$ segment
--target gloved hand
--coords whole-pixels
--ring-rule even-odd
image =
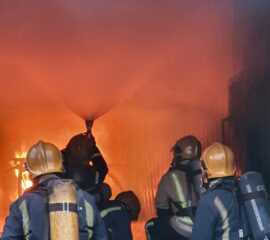
[[[91,144],[94,148],[96,145],[96,143],[94,135],[93,136],[92,131],[89,131],[86,133],[89,140],[89,144]]]

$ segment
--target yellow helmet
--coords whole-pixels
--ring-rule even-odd
[[[41,141],[38,141],[38,143],[32,146],[29,150],[26,157],[26,168],[29,173],[31,178],[34,178],[40,175],[48,173],[58,172],[62,172],[63,170],[62,156],[60,150],[54,145],[50,143]]]
[[[215,178],[231,176],[235,176],[236,167],[235,162],[234,155],[231,149],[227,146],[220,143],[214,143],[205,149],[202,155],[201,165],[202,167],[203,176],[208,179]]]

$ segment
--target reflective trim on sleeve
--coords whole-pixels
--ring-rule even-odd
[[[177,195],[177,202],[178,200],[182,208],[186,208],[188,207],[187,204],[188,206],[183,189],[181,183],[181,182],[178,177],[176,173],[172,173],[171,175],[173,182],[174,183]]]
[[[193,222],[191,218],[186,216],[185,217],[177,216],[175,217],[182,223],[188,226],[192,226],[191,227],[193,226]]]
[[[123,209],[119,206],[115,207],[111,207],[107,209],[102,210],[100,213],[101,217],[103,218],[108,214],[111,212],[115,211],[119,211]]]
[[[181,235],[182,235],[187,238],[191,237],[192,231],[193,223],[191,219],[192,218],[186,217],[172,216],[174,217],[170,218],[170,222],[173,229]]]
[[[178,232],[180,234],[188,238],[191,236],[192,229],[193,223],[192,219],[188,216],[182,216],[184,217],[179,216],[175,216],[170,219],[170,222],[174,230]],[[188,204],[186,200],[186,197],[182,186],[181,181],[176,173],[172,173],[171,176],[176,190],[177,196],[177,200],[182,208],[187,208]]]
[[[228,213],[225,207],[219,197],[216,197],[214,201],[214,204],[218,210],[223,223],[222,226],[223,233],[221,237],[221,239],[227,240],[228,238],[229,240],[229,234],[230,228],[229,224]]]
[[[24,235],[24,239],[27,240],[29,239],[30,229],[29,229],[30,227],[28,210],[27,209],[26,200],[23,200],[19,206],[19,209],[21,213],[22,217],[22,222]]]
[[[84,201],[86,216],[86,223],[87,227],[88,237],[89,240],[92,239],[93,233],[94,219],[94,215],[93,208],[90,203],[85,200]]]

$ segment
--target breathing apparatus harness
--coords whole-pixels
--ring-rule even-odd
[[[199,170],[194,171],[190,168],[189,163],[189,162],[195,160],[193,159],[186,159],[181,161],[177,161],[177,158],[174,158],[170,166],[169,171],[176,170],[178,170],[185,173],[186,179],[187,193],[187,197],[188,207],[186,208],[181,207],[179,203],[177,202],[172,201],[173,205],[179,210],[176,213],[177,216],[183,217],[187,216],[194,220],[195,213],[196,211],[196,207],[192,207],[192,185],[194,184],[193,177],[199,174],[201,174],[201,171]],[[187,164],[183,164],[183,162],[187,162]]]
[[[242,196],[238,185],[238,179],[237,179],[233,177],[223,177],[225,178],[214,179],[206,185],[208,189],[207,188],[207,192],[215,190],[226,190],[232,193],[234,198],[237,214],[237,219],[239,230],[239,240],[250,240],[254,239],[248,236],[244,237],[243,219],[243,215],[240,208],[247,199],[251,199],[250,196]],[[232,180],[229,183],[228,180]]]

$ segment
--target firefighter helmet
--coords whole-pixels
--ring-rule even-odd
[[[71,166],[81,167],[89,165],[89,161],[93,155],[94,153],[94,141],[91,137],[90,139],[86,134],[78,134],[71,138],[65,150],[64,149],[65,164]]]
[[[140,212],[141,207],[140,202],[138,198],[133,191],[125,191],[118,194],[115,199],[125,204],[127,207],[129,211],[130,216],[132,221],[137,220]]]
[[[178,140],[172,148],[171,151],[173,151],[174,157],[180,159],[181,161],[186,160],[194,159],[196,158],[200,158],[202,149],[200,141],[195,137],[191,135],[188,135]]]
[[[201,166],[202,166],[203,176],[208,179],[215,178],[231,176],[235,176],[236,167],[235,162],[234,155],[231,149],[227,146],[220,143],[214,143],[205,149],[202,155]]]
[[[63,170],[62,156],[60,150],[54,145],[50,143],[41,141],[37,141],[39,142],[37,143],[31,147],[27,153],[26,160],[26,168],[29,173],[31,178],[34,178],[40,175],[48,173],[58,172],[62,172]]]

